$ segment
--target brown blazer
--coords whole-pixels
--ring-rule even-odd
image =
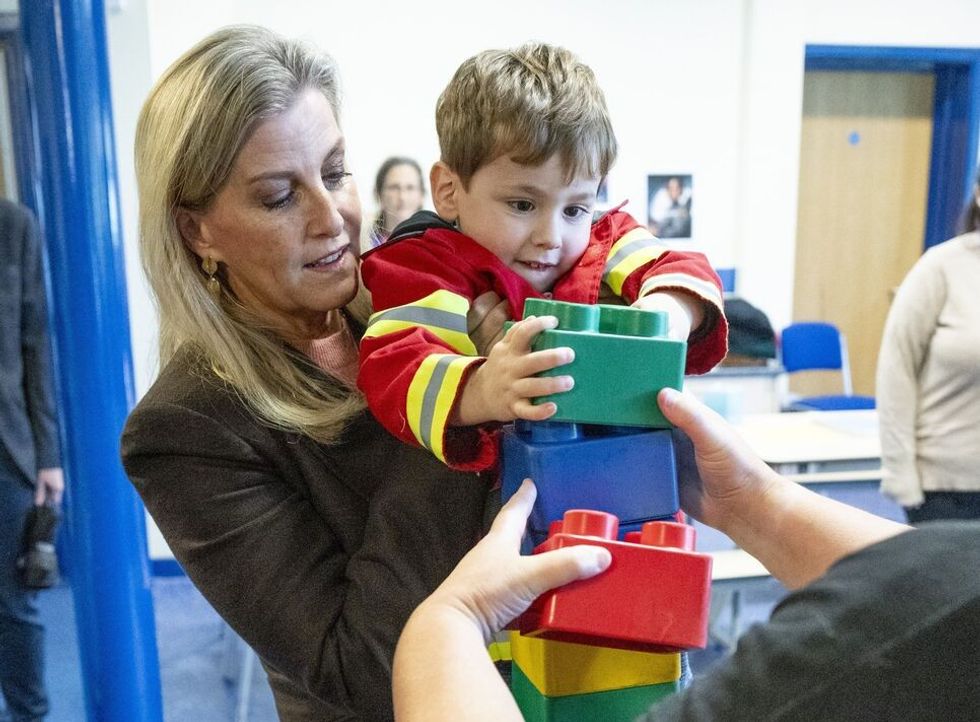
[[[397,637],[411,610],[438,584],[479,537],[487,485],[482,477],[448,470],[427,453],[394,440],[366,411],[353,421],[341,442],[328,448],[302,436],[266,427],[192,352],[182,351],[171,361],[128,419],[121,443],[125,469],[188,576],[226,621],[255,649],[269,672],[281,720],[391,720],[390,665]]]

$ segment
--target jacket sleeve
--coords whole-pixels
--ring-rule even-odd
[[[242,426],[220,404],[207,413],[165,402],[139,408],[130,418],[121,445],[127,473],[188,576],[218,612],[269,666],[328,707],[302,719],[352,719],[374,722],[391,719],[390,664],[397,637],[412,608],[434,588],[474,538],[478,533],[484,488],[478,480],[470,484],[424,455],[398,443],[361,444],[343,454],[309,454],[318,467],[305,475],[326,487],[318,493],[336,517],[329,521],[311,498],[313,492],[294,482],[293,466],[281,460],[266,440],[272,431]],[[354,475],[346,466],[367,453],[386,457],[383,462],[370,462],[390,471],[383,485],[351,491],[354,485],[381,475],[375,470]],[[446,506],[460,507],[450,516]]]
[[[946,288],[941,268],[933,262],[934,256],[927,253],[910,271],[898,289],[887,317],[876,371],[876,404],[879,420],[882,451],[882,492],[906,507],[917,507],[925,501],[916,461],[916,423],[920,393],[918,378],[946,298]]]
[[[39,232],[32,214],[23,211],[23,288],[22,327],[21,331],[24,378],[24,395],[31,424],[36,452],[38,469],[60,467],[59,437],[48,326],[42,247]]]
[[[657,292],[668,291],[684,293],[698,300],[704,309],[704,319],[699,329],[694,329],[688,343],[686,373],[694,374],[707,372],[721,361],[727,352],[728,325],[724,315],[720,280],[704,255],[700,253],[675,251],[668,248],[624,211],[613,211],[596,224],[594,234],[611,243],[603,276],[603,282],[627,303],[632,304],[639,298]]]
[[[366,257],[362,267],[363,279],[371,292],[375,310],[361,341],[358,386],[364,392],[369,408],[383,426],[402,441],[428,449],[436,458],[455,469],[473,471],[489,468],[496,462],[496,425],[489,424],[472,427],[452,427],[448,422],[458,404],[463,388],[471,373],[484,362],[468,334],[467,317],[473,298],[491,287],[465,264],[440,254],[440,247],[430,248],[425,244],[397,242]]]

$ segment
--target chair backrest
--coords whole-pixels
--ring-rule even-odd
[[[837,370],[841,371],[844,394],[852,394],[849,365],[845,338],[834,324],[822,322],[798,322],[784,328],[781,335],[781,355],[782,363],[787,372],[810,370]]]

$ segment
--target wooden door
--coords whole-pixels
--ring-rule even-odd
[[[931,74],[819,71],[805,74],[802,128],[793,317],[795,321],[822,320],[834,323],[846,334],[855,393],[873,395],[877,355],[891,294],[922,252],[927,203],[933,108],[934,78]],[[836,375],[816,373],[799,375],[791,381],[791,390],[805,394],[840,392]]]

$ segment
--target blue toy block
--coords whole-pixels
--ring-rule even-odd
[[[537,486],[538,495],[529,520],[528,531],[532,541],[537,542],[546,537],[550,522],[561,519],[568,509],[601,509],[619,517],[624,531],[639,528],[643,522],[672,516],[679,508],[676,466],[670,431],[610,429],[552,422],[518,422],[503,431],[501,461],[502,498],[504,502],[514,494],[525,478],[531,478]]]

